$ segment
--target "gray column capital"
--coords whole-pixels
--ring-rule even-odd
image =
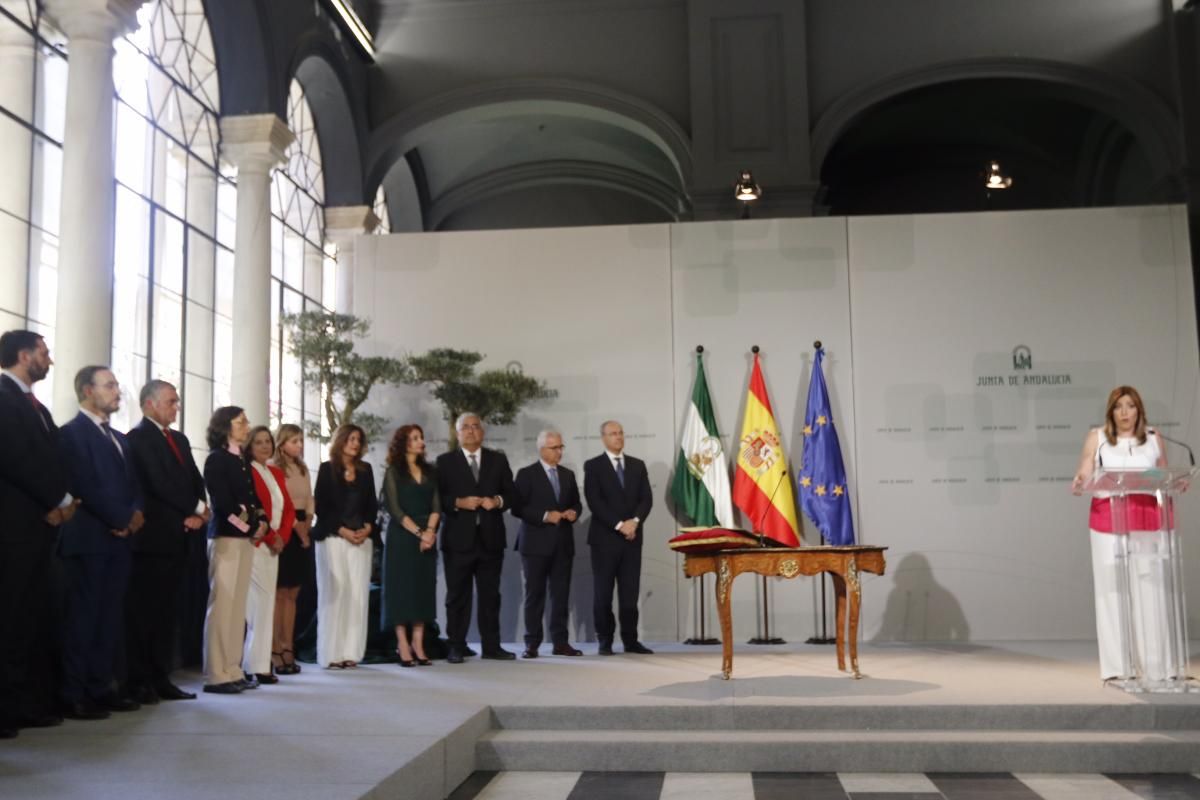
[[[326,207],[324,214],[326,237],[340,248],[357,236],[372,233],[381,222],[370,206],[354,206]]]
[[[281,119],[273,114],[223,116],[220,121],[222,156],[237,167],[240,172],[258,172],[267,173],[271,168],[284,161],[286,148],[294,141],[295,136]]]
[[[46,11],[57,27],[73,41],[89,41],[111,45],[113,40],[137,28],[137,13],[146,0],[45,0]]]

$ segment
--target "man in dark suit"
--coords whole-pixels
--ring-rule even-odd
[[[82,501],[79,511],[63,528],[59,549],[67,579],[67,612],[64,640],[64,684],[61,691],[65,716],[76,719],[102,719],[111,711],[135,711],[140,705],[113,690],[115,651],[123,636],[124,603],[131,562],[129,537],[142,529],[143,503],[131,452],[124,436],[111,428],[108,418],[120,408],[120,385],[108,367],[86,366],[76,374],[74,384],[81,412],[61,428],[59,441],[72,493]]]
[[[602,424],[600,431],[606,452],[587,461],[584,466],[586,499],[592,514],[587,542],[591,546],[594,581],[594,620],[601,655],[613,655],[612,647],[616,624],[612,609],[613,584],[617,586],[620,632],[626,653],[649,654],[653,652],[638,641],[638,603],[644,522],[652,507],[652,494],[644,461],[623,454],[624,436],[621,423],[609,420]]]
[[[145,526],[130,538],[133,561],[126,601],[127,693],[139,703],[152,704],[162,700],[194,699],[196,695],[178,688],[169,679],[174,663],[179,602],[190,535],[203,538],[208,516],[203,478],[195,463],[188,438],[170,427],[177,419],[181,400],[175,387],[166,381],[150,380],[139,393],[143,419],[127,436],[136,471],[144,493]]]
[[[500,579],[506,540],[503,512],[513,502],[513,477],[506,457],[500,452],[482,447],[484,432],[481,419],[477,414],[468,412],[459,416],[455,425],[461,448],[441,455],[437,460],[438,489],[443,510],[441,537],[446,585],[446,630],[448,641],[448,663],[460,664],[467,653],[466,636],[471,619],[472,581],[478,594],[477,615],[483,659],[512,660],[516,655],[501,648],[499,627]]]
[[[519,470],[514,482],[515,493],[512,514],[521,520],[516,547],[521,554],[525,583],[524,607],[526,648],[522,657],[536,659],[543,635],[543,621],[547,584],[551,599],[550,632],[554,655],[579,656],[583,653],[569,644],[568,637],[568,604],[572,566],[575,549],[573,525],[582,509],[578,488],[573,471],[560,465],[564,449],[561,434],[552,430],[543,430],[537,438],[540,460]]]
[[[48,612],[50,606],[49,579],[58,526],[74,514],[76,506],[67,490],[67,479],[57,446],[58,429],[50,415],[33,394],[33,385],[46,377],[53,362],[41,334],[17,329],[0,335],[0,720],[0,739],[16,736],[19,727],[61,724],[61,718],[46,706],[53,702],[40,685],[54,669],[43,662],[52,648],[53,629]]]

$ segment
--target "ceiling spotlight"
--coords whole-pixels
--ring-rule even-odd
[[[1001,170],[1000,164],[996,161],[991,161],[986,176],[986,181],[985,185],[988,190],[1001,190],[1009,188],[1013,185],[1013,179],[1009,176],[1004,175]]]
[[[746,202],[758,200],[762,193],[761,189],[754,181],[752,174],[749,170],[743,170],[735,184],[735,198],[740,201]]]

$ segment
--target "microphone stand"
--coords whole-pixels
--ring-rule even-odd
[[[1159,429],[1155,428],[1155,432],[1164,440],[1182,447],[1188,452],[1190,461],[1190,466],[1195,467],[1196,463],[1194,453],[1191,447],[1182,441],[1174,439],[1165,435]]]
[[[761,575],[763,603],[763,635],[749,640],[747,644],[764,645],[778,645],[786,643],[784,639],[771,636],[769,620],[768,585],[767,576]],[[762,524],[773,503],[774,496],[788,475],[788,471],[785,467],[769,498],[767,506],[756,525],[758,535],[759,547],[766,547],[764,534],[762,530]]]

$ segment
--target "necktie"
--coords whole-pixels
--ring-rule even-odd
[[[623,459],[619,457],[616,460],[616,469],[618,480],[623,489],[625,486],[625,473],[623,465]]]
[[[480,473],[477,454],[471,454],[469,459],[470,463],[470,467],[474,480],[478,482]]]
[[[553,489],[556,501],[561,500],[560,491],[560,484],[556,468],[550,468],[547,472],[551,482]]]
[[[26,395],[38,418],[43,427],[48,429],[47,424],[41,409],[41,405],[32,391],[25,394]]]
[[[107,422],[100,424],[103,431],[108,439],[112,444],[122,458],[124,458],[124,454],[119,444],[114,436],[110,424]]]
[[[171,436],[169,429],[164,428],[163,433],[166,439],[168,445],[178,463],[182,466],[184,462],[182,455],[177,445]]]

